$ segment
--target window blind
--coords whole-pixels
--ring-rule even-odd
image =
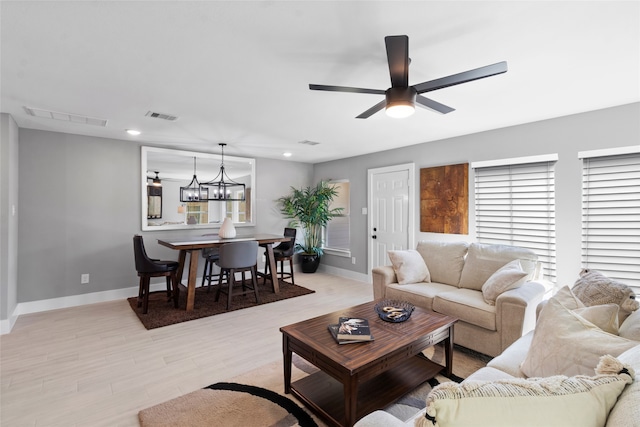
[[[640,153],[583,158],[582,223],[582,267],[598,270],[609,277],[634,287],[636,294],[640,294]]]
[[[555,282],[556,278],[555,204],[555,160],[541,162],[513,164],[475,168],[475,210],[477,241],[490,244],[503,244],[529,248],[535,252],[544,267],[546,279]]]
[[[333,249],[341,251],[350,251],[350,213],[349,209],[350,205],[350,183],[347,181],[332,181],[331,183],[337,191],[337,195],[332,202],[330,206],[331,209],[338,208],[342,208],[341,214],[331,219],[328,223],[325,229],[325,237],[324,248],[329,249]]]

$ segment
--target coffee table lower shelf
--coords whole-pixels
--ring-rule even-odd
[[[408,359],[402,363],[359,385],[356,412],[357,420],[374,411],[383,408],[414,389],[421,384],[434,377],[443,370],[442,366],[435,363],[420,355]],[[344,384],[322,371],[318,371],[291,384],[291,393],[303,402],[321,417],[331,420],[337,426],[345,426],[344,397]]]

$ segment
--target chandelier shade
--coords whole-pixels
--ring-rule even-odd
[[[180,187],[180,202],[196,202],[207,201],[208,197],[208,189],[199,182],[197,178],[196,171],[196,157],[194,157],[194,173],[193,177],[191,181],[188,185],[184,187]]]
[[[234,181],[226,174],[224,163],[224,147],[228,144],[224,143],[219,143],[222,149],[220,170],[217,175],[213,180],[200,184],[207,189],[208,195],[207,200],[212,201],[245,201],[245,184]]]

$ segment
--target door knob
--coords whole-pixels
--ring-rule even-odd
[[[372,235],[372,238],[375,239],[378,237],[376,235]]]

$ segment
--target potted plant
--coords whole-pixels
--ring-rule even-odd
[[[301,189],[291,188],[291,195],[280,197],[277,201],[280,206],[280,210],[285,217],[291,219],[291,225],[295,227],[301,226],[303,233],[303,244],[296,243],[296,250],[300,252],[301,266],[303,272],[312,273],[316,271],[323,253],[322,244],[322,231],[331,219],[341,213],[342,208],[331,208],[330,204],[338,194],[337,190],[326,181],[321,181],[314,187],[310,186]]]

